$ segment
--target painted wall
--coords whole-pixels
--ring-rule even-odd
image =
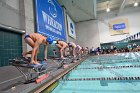
[[[34,23],[34,19],[33,6],[33,0],[24,0],[24,6],[25,20],[25,29],[26,33],[31,34],[29,33],[34,33],[35,31]],[[24,39],[23,41],[23,51],[30,51],[31,49],[31,47],[24,42]],[[24,34],[23,37],[24,38]]]
[[[22,29],[23,31],[24,27],[24,22],[22,10],[23,10],[23,6],[20,6],[20,5],[22,1],[23,0],[0,0],[0,15],[1,13],[0,18],[0,24],[6,25],[9,26],[20,29]]]
[[[76,39],[72,38],[69,36],[68,37],[68,42],[72,42],[76,43]]]
[[[135,7],[137,8],[130,8],[124,9],[122,13],[119,15],[118,16],[116,15],[117,11],[112,12],[108,14],[107,13],[101,14],[103,16],[99,16],[98,20],[99,18],[98,24],[100,36],[100,43],[105,43],[114,41],[118,41],[123,39],[127,37],[128,36],[136,34],[138,32],[140,32],[140,20],[139,22],[140,16],[140,7]],[[129,26],[129,34],[120,35],[110,36],[109,32],[108,21],[116,19],[120,19],[118,18],[128,18]]]
[[[99,46],[100,44],[99,36],[98,23],[97,21],[91,20],[92,21],[88,21],[77,23],[76,24],[76,34],[77,40],[76,38],[76,43],[84,47],[90,47],[88,48],[94,47],[95,48]]]

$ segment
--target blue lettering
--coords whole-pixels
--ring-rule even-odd
[[[55,20],[43,11],[42,12],[42,13],[45,24],[46,26],[48,24],[49,25],[60,31],[62,31],[62,25]]]
[[[125,23],[120,23],[122,24],[114,24],[113,26],[113,30],[119,30],[127,28],[126,27]]]

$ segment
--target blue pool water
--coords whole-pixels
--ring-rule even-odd
[[[86,80],[88,78],[99,78],[118,77],[139,77],[140,75],[140,67],[138,67],[138,65],[140,65],[140,53],[136,53],[136,52],[134,53],[124,53],[113,55],[103,55],[94,57],[90,57],[83,62],[76,68],[73,70],[63,78],[64,79],[59,80],[59,85],[51,92],[54,93],[140,93],[140,80],[131,79],[123,80]],[[131,65],[132,67],[123,67],[117,68],[115,67],[122,66],[129,66]],[[104,68],[101,69],[97,68],[98,67],[104,67]],[[137,66],[136,68],[133,66]],[[109,67],[107,68],[105,68],[105,67]],[[113,67],[115,68],[110,68]],[[85,80],[83,80],[84,78]],[[71,80],[72,79],[74,80]]]

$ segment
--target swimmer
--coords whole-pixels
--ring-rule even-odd
[[[63,58],[64,58],[64,51],[68,46],[69,45],[65,42],[60,40],[57,40],[56,43],[56,45],[59,49],[60,53],[60,57]]]
[[[76,54],[81,56],[83,54],[82,47],[80,45],[76,45],[76,50],[75,48]]]
[[[75,51],[77,46],[76,45],[75,43],[71,42],[68,43],[69,48],[72,48],[72,53],[75,58],[76,56],[76,51]]]
[[[32,33],[28,35],[25,35],[24,39],[27,44],[32,47],[32,50],[27,52],[24,52],[23,54],[24,58],[27,54],[31,54],[31,59],[30,63],[33,64],[39,64],[37,61],[37,54],[39,49],[38,49],[41,44],[45,45],[44,46],[44,60],[47,60],[46,55],[47,57],[47,47],[48,45],[53,43],[53,38],[51,37],[46,37],[38,33]]]

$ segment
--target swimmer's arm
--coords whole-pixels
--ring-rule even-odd
[[[40,41],[36,41],[33,48],[31,56],[31,61],[34,61],[35,55],[38,53],[36,52],[40,44],[41,44]]]
[[[59,49],[61,58],[63,58],[63,54],[64,46],[59,45],[61,44],[56,44],[56,45]]]
[[[64,45],[60,48],[63,50],[68,46],[66,45]]]
[[[47,52],[48,45],[44,45],[44,60],[47,60],[47,54],[48,50]]]
[[[60,49],[63,47],[59,44],[56,44],[56,46]]]

